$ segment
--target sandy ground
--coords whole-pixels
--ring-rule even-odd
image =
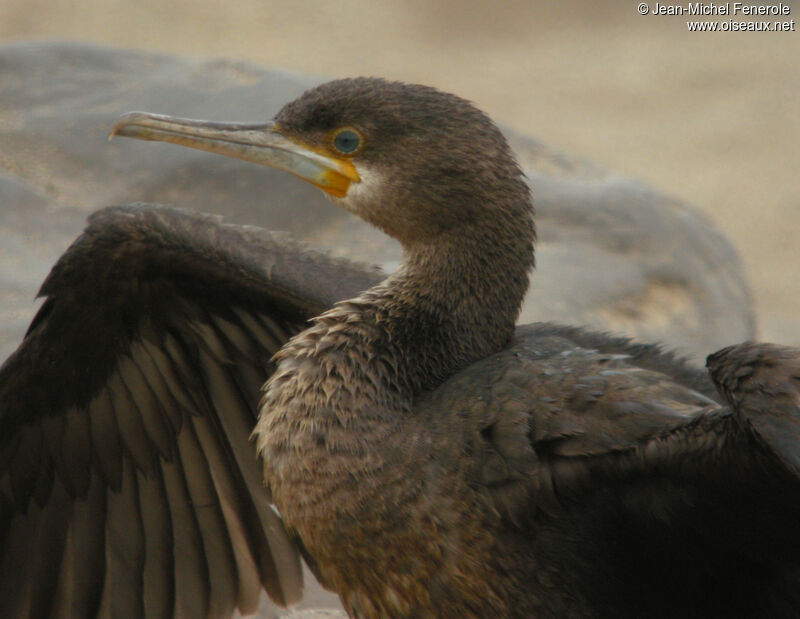
[[[800,345],[800,320],[795,311],[800,299],[800,246],[796,238],[800,223],[800,201],[797,194],[800,165],[800,40],[798,32],[688,32],[687,17],[638,15],[636,1],[546,3],[534,0],[498,2],[426,0],[321,1],[123,0],[0,0],[0,41],[59,38],[199,56],[224,56],[252,60],[265,65],[331,76],[368,74],[431,84],[474,100],[497,120],[526,131],[572,154],[589,157],[613,170],[642,179],[697,206],[731,237],[740,250],[755,296],[760,337]],[[712,18],[718,22],[766,19],[731,15]],[[779,20],[800,19],[800,6],[787,2],[791,14]]]

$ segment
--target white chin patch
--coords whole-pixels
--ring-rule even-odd
[[[330,200],[341,207],[357,215],[363,215],[379,198],[384,182],[382,175],[367,167],[353,163],[354,167],[360,178],[360,182],[351,182],[345,196],[340,198],[327,194]]]

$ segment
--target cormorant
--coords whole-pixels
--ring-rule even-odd
[[[292,603],[300,594],[298,551],[354,617],[796,617],[800,611],[800,505],[797,350],[772,355],[768,347],[735,348],[711,358],[712,374],[732,406],[719,404],[708,377],[656,347],[549,323],[513,327],[533,262],[534,226],[530,193],[502,135],[485,115],[462,99],[425,87],[362,78],[339,80],[311,89],[263,125],[225,125],[135,113],[122,117],[113,133],[212,150],[281,168],[322,188],[335,201],[402,242],[405,261],[395,273],[358,295],[370,274],[286,244],[272,235],[158,207],[121,207],[100,212],[52,270],[40,292],[46,298],[18,351],[0,368],[0,608],[4,616],[226,616],[236,607],[250,612],[263,585],[278,603]],[[356,295],[329,308],[344,293]]]

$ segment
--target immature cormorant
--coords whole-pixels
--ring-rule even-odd
[[[19,349],[0,370],[0,608],[4,616],[226,616],[235,606],[251,611],[262,584],[279,603],[291,602],[300,594],[295,544],[324,584],[338,593],[352,617],[795,617],[800,611],[800,497],[796,350],[774,358],[781,385],[753,400],[761,374],[734,352],[711,363],[734,409],[718,404],[707,377],[656,348],[549,323],[513,328],[533,260],[533,213],[528,189],[502,135],[486,116],[461,99],[425,87],[354,78],[324,84],[289,104],[267,125],[226,125],[139,114],[126,115],[114,128],[115,134],[184,144],[276,166],[320,186],[336,202],[400,240],[405,261],[387,280],[321,314],[303,331],[305,321],[369,280],[365,272],[282,243],[270,235],[156,207],[117,208],[101,212],[57,264],[41,289],[45,301]],[[267,488],[262,492],[250,435],[259,385],[267,379],[254,434]]]

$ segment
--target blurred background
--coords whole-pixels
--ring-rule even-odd
[[[586,157],[614,171],[639,178],[696,206],[731,238],[740,251],[753,292],[761,338],[800,345],[800,243],[797,236],[800,229],[800,39],[797,31],[779,32],[688,32],[687,17],[639,15],[638,2],[542,1],[416,0],[262,1],[200,0],[0,0],[0,42],[46,39],[64,39],[195,56],[222,56],[323,76],[375,75],[433,85],[471,99],[499,122],[528,133],[575,156]],[[800,19],[800,6],[787,2],[792,13],[779,20]],[[760,19],[733,16],[710,18],[719,21]]]

